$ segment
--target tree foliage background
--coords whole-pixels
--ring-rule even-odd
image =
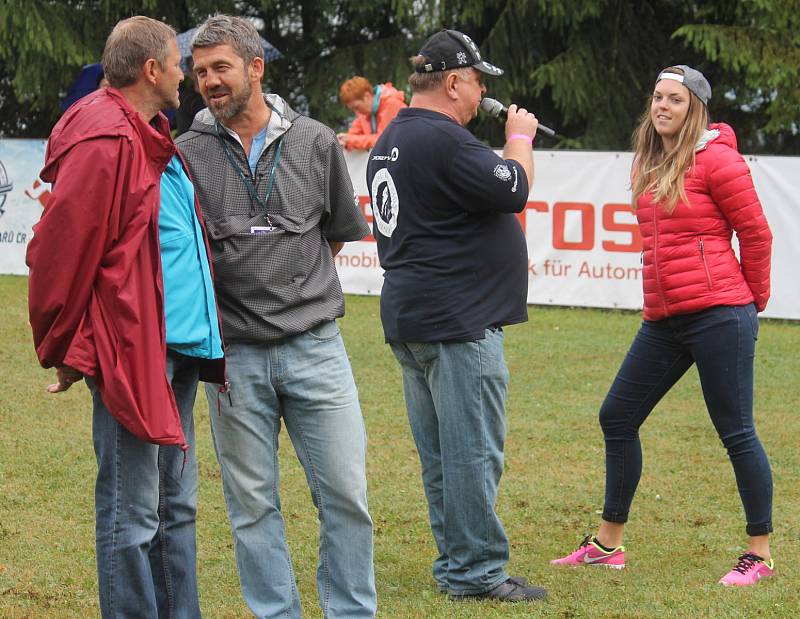
[[[59,101],[83,64],[99,61],[107,33],[120,18],[142,13],[170,23],[180,33],[218,11],[261,19],[263,36],[282,52],[285,58],[267,65],[266,87],[285,96],[295,108],[339,130],[346,127],[350,113],[336,99],[341,81],[359,73],[375,83],[390,81],[404,89],[409,71],[408,58],[416,53],[426,37],[442,27],[458,28],[473,37],[486,57],[506,70],[506,75],[489,83],[490,96],[525,106],[566,137],[556,141],[539,138],[541,146],[613,150],[625,149],[659,69],[672,64],[688,64],[703,70],[715,91],[709,107],[713,119],[728,122],[736,128],[742,152],[800,155],[800,0],[709,0],[704,2],[615,0],[157,0],[0,0],[0,136],[45,137],[60,114]],[[482,138],[496,145],[502,142],[502,126],[492,119],[480,118],[472,129]]]

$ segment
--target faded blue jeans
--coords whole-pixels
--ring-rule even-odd
[[[198,367],[193,359],[168,350],[167,359],[167,374],[172,386],[189,448],[184,465],[184,454],[178,446],[161,446],[141,441],[120,425],[107,410],[90,377],[86,381],[93,396],[93,437],[98,469],[96,485],[96,549],[101,612],[104,619],[199,618],[200,614],[196,577],[196,547],[197,463],[195,458],[193,412],[198,380]]]
[[[431,528],[439,554],[433,564],[433,575],[439,588],[455,596],[482,593],[507,580],[505,566],[509,557],[509,544],[503,527],[495,509],[498,487],[504,466],[505,401],[509,376],[503,353],[503,331],[486,329],[485,339],[460,343],[392,343],[391,347],[402,368],[405,400],[411,428],[420,458],[423,484],[428,504]]]
[[[747,535],[763,535],[772,531],[772,480],[769,461],[755,430],[753,414],[753,366],[758,327],[758,318],[754,304],[743,306],[717,306],[700,312],[677,316],[658,321],[643,321],[601,408],[600,419],[606,446],[606,487],[603,519],[609,522],[625,523],[642,470],[642,459],[639,428],[659,401],[692,365],[696,364],[708,413],[732,463],[747,522]]]
[[[365,467],[366,435],[355,383],[338,326],[330,320],[300,335],[275,343],[229,342],[225,361],[231,391],[220,395],[217,385],[206,385],[215,448],[222,472],[223,488],[234,539],[235,554],[243,596],[257,618],[300,618],[300,601],[287,545],[279,495],[278,443],[282,419],[304,471],[320,523],[320,541],[317,583],[320,604],[325,618],[372,618],[377,607],[373,568],[372,522],[368,511]]]

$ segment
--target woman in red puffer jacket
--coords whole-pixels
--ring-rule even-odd
[[[644,320],[600,410],[600,421],[606,444],[606,488],[602,521],[596,536],[587,536],[576,551],[551,563],[568,565],[591,564],[624,568],[623,530],[641,473],[642,461],[638,430],[657,403],[694,363],[697,367],[708,412],[733,466],[747,522],[748,546],[732,570],[718,582],[725,585],[751,585],[774,573],[768,537],[772,529],[772,481],[769,462],[755,431],[753,416],[753,363],[758,327],[757,313],[765,309],[770,293],[771,234],[745,162],[738,152],[734,132],[727,124],[708,124],[707,102],[711,95],[710,85],[700,72],[683,64],[665,69],[658,76],[652,96],[634,136],[633,202],[643,239],[644,297]],[[735,256],[731,233],[737,232],[740,260]]]

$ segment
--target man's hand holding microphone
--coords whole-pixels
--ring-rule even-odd
[[[536,134],[538,126],[538,121],[534,114],[523,108],[519,108],[515,103],[508,107],[506,114],[505,133],[506,141],[503,152],[503,158],[516,160],[524,168],[528,181],[528,189],[533,185],[533,157],[532,150],[533,140]]]

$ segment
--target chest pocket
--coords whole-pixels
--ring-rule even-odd
[[[206,227],[209,237],[215,241],[220,241],[237,234],[251,234],[251,228],[267,226],[267,222],[263,214],[260,213],[254,216],[249,214],[229,215],[212,220],[206,221]],[[315,227],[316,223],[312,220],[304,218],[301,213],[295,216],[270,212],[270,218],[272,222],[278,229],[274,233],[286,233],[300,235]]]

